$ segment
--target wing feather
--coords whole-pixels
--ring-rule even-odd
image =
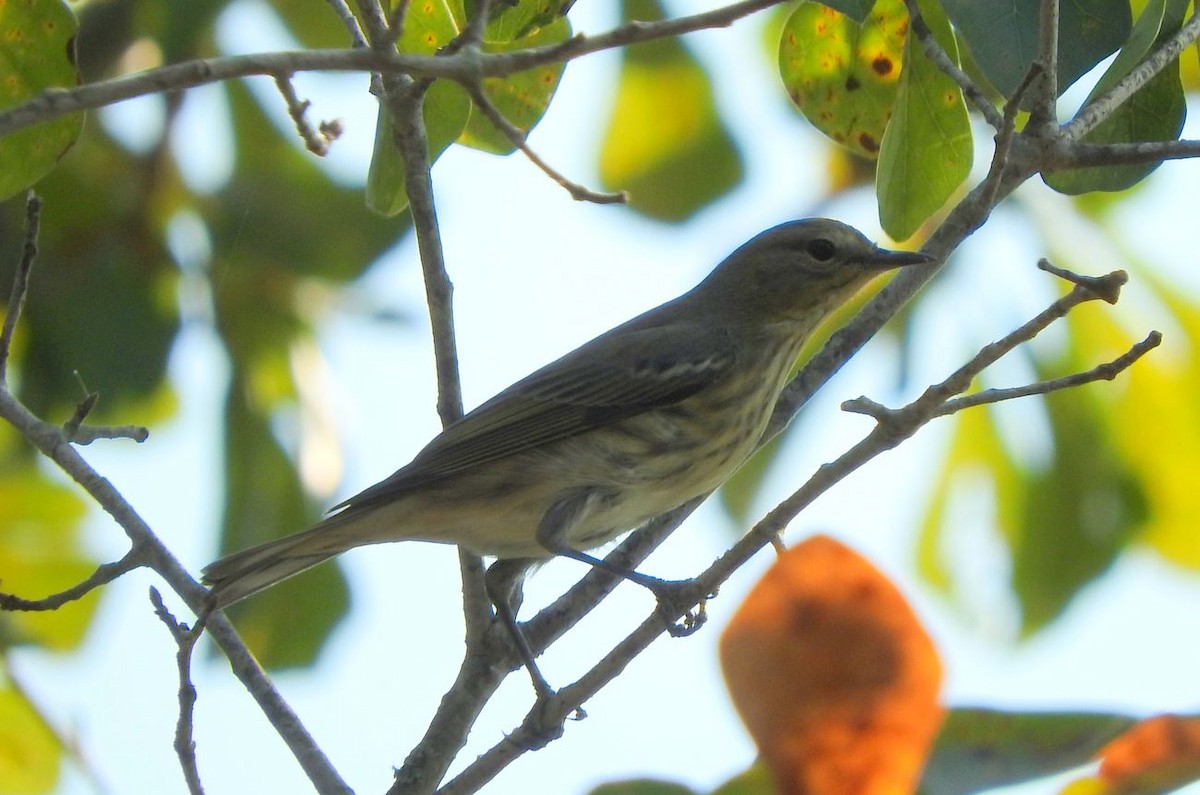
[[[727,331],[685,324],[629,329],[628,324],[590,342],[514,384],[455,423],[428,444],[411,463],[335,508],[366,509],[387,501],[400,492],[449,477],[476,466],[581,434],[621,419],[680,402],[722,378],[734,364],[735,345]]]

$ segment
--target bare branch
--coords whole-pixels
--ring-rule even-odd
[[[196,745],[193,732],[194,710],[197,699],[197,692],[191,680],[190,669],[193,649],[203,630],[203,618],[192,628],[179,622],[166,607],[158,590],[152,587],[150,591],[150,599],[156,614],[168,628],[178,647],[176,656],[179,681],[179,713],[174,744],[189,792],[193,795],[203,795],[204,790],[199,774],[196,757]]]
[[[1041,65],[1035,62],[1028,70],[1012,95],[1005,104],[1002,118],[995,137],[995,146],[988,173],[981,185],[985,206],[994,206],[998,201],[998,195],[1010,162],[1010,157],[1016,132],[1016,125],[1021,106],[1031,86],[1035,84],[1041,72]]]
[[[468,86],[475,108],[480,109],[493,125],[536,166],[559,185],[569,192],[573,199],[601,204],[624,204],[627,200],[627,194],[623,191],[615,193],[607,193],[595,192],[580,184],[570,180],[548,164],[528,145],[525,133],[503,116],[487,96],[478,83]]]
[[[102,439],[130,439],[139,443],[145,442],[149,436],[149,430],[145,426],[131,425],[103,426],[89,425],[80,425],[74,429],[69,438],[71,443],[85,446]]]
[[[1090,293],[1094,297],[1115,305],[1119,299],[1121,289],[1128,281],[1128,274],[1122,270],[1118,270],[1101,277],[1085,276],[1054,265],[1047,259],[1043,258],[1036,263],[1039,269],[1052,274]]]
[[[358,21],[344,0],[326,0],[349,34],[353,46],[366,48],[368,44]]]
[[[398,42],[403,37],[407,12],[410,5],[410,0],[397,0],[387,18],[388,33],[380,46],[382,49],[389,50],[396,48]]]
[[[102,564],[85,580],[65,590],[40,599],[28,599],[5,593],[0,593],[0,610],[9,611],[35,612],[56,610],[64,605],[82,598],[95,589],[112,581],[130,571],[147,565],[146,556],[135,547],[119,560]]]
[[[290,77],[279,76],[275,78],[277,87],[286,102],[289,114],[308,150],[318,156],[324,156],[328,154],[330,144],[339,137],[342,131],[341,121],[322,121],[318,129],[314,129],[307,119],[306,114],[311,105],[309,100],[300,100],[296,93]]]
[[[1043,170],[1047,171],[1089,167],[1154,164],[1167,160],[1197,158],[1200,154],[1200,140],[1169,140],[1103,144],[1078,141],[1067,142],[1053,150],[1045,160]]]
[[[1081,109],[1074,119],[1062,127],[1062,135],[1069,140],[1079,140],[1111,115],[1114,111],[1180,55],[1188,47],[1200,39],[1200,13],[1196,13],[1171,37],[1158,45],[1148,57],[1111,88]]]
[[[28,290],[28,282],[31,269],[38,252],[38,245],[42,200],[35,192],[28,191],[26,201],[26,215],[23,250],[21,258],[18,262],[0,337],[0,387],[7,383],[7,366],[16,325],[19,319]]]
[[[383,52],[392,50],[394,46],[394,39],[390,47],[387,43],[390,38],[388,22],[380,0],[355,0],[365,27],[369,46],[378,51]]]
[[[1050,137],[1058,133],[1056,110],[1058,94],[1058,51],[1060,16],[1060,0],[1039,0],[1039,25],[1038,54],[1033,65],[1041,69],[1037,76],[1041,78],[1033,83],[1031,94],[1032,106],[1029,122],[1026,128],[1033,136]]]
[[[1153,330],[1144,340],[1134,345],[1125,353],[1109,362],[1101,364],[1087,371],[1059,378],[1047,380],[1021,387],[991,389],[949,400],[936,412],[935,416],[946,416],[976,406],[996,403],[1038,394],[1045,394],[1102,380],[1112,380],[1143,356],[1161,343],[1162,334]]]

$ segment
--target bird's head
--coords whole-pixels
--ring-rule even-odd
[[[733,317],[760,322],[798,322],[814,325],[830,311],[845,301],[874,276],[883,271],[907,265],[930,262],[933,258],[919,253],[882,249],[854,228],[831,219],[806,219],[782,224],[760,233],[728,256],[697,289],[716,311],[732,313]]]

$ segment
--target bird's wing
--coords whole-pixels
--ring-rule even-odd
[[[651,410],[680,402],[723,377],[734,364],[735,348],[728,331],[678,323],[646,328],[618,327],[511,386],[439,434],[408,466],[336,507],[366,508],[387,501],[396,493],[456,474],[472,467],[554,442]]]

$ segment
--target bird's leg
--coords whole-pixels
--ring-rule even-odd
[[[572,531],[586,515],[592,502],[603,497],[603,493],[596,489],[579,489],[556,501],[543,516],[537,529],[537,539],[540,545],[553,554],[573,559],[608,572],[648,589],[655,595],[659,611],[667,625],[668,631],[673,637],[683,637],[697,631],[706,619],[704,601],[710,594],[697,594],[694,585],[689,581],[670,581],[646,575],[630,569],[615,565],[606,560],[581,551],[570,545]],[[698,604],[700,609],[693,613],[690,609]],[[684,621],[676,623],[681,615]]]
[[[504,624],[524,665],[529,673],[535,690],[540,698],[547,698],[553,695],[554,691],[539,670],[527,640],[516,618],[523,596],[521,585],[532,561],[522,558],[496,560],[487,570],[485,576],[485,589],[494,606],[497,618]]]

